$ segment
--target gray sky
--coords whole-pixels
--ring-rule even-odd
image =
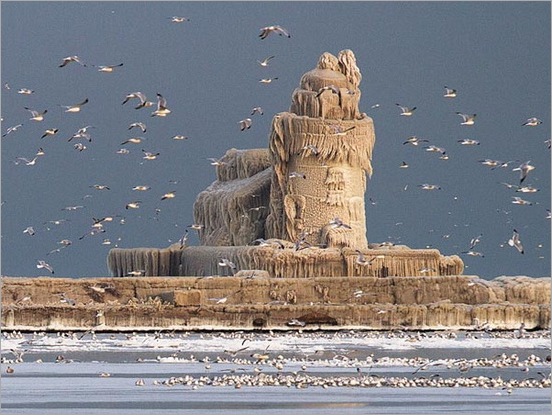
[[[353,49],[363,76],[361,109],[375,120],[376,140],[373,162],[374,171],[366,196],[368,242],[392,241],[415,248],[436,247],[445,255],[460,254],[466,265],[465,273],[490,278],[501,275],[550,276],[550,220],[546,218],[550,203],[550,151],[544,141],[550,139],[550,19],[550,2],[79,2],[1,2],[2,84],[1,100],[2,132],[22,122],[23,126],[1,139],[2,160],[2,274],[12,276],[46,275],[47,271],[35,267],[40,258],[50,263],[58,276],[107,276],[106,256],[111,247],[165,247],[178,239],[193,220],[193,205],[196,195],[216,179],[207,157],[221,157],[228,148],[267,148],[271,118],[278,112],[287,111],[302,74],[314,67],[321,53]],[[156,92],[165,96],[172,113],[166,118],[150,117],[151,109],[133,110],[134,101],[121,105],[127,93],[142,91],[154,102]],[[540,189],[535,193],[518,193],[500,183],[519,185],[519,174],[511,169],[528,160],[535,167],[523,184]],[[437,154],[402,143],[413,134],[447,150],[450,160],[440,160]],[[262,26],[280,24],[291,32],[291,39],[271,35],[262,41],[258,36]],[[106,233],[85,237],[95,218],[121,215],[105,225]],[[253,106],[262,106],[265,115],[254,115],[252,129],[240,133],[238,121],[249,116]],[[515,227],[526,250],[523,256],[507,244]],[[91,125],[92,142],[68,139],[81,127]],[[490,169],[477,161],[487,158],[513,162],[506,168]],[[45,152],[32,167],[14,163],[17,157],[32,159],[40,146]],[[457,112],[477,115],[475,126],[461,126]],[[43,122],[29,121],[30,113],[24,107],[48,111]],[[60,69],[63,57],[77,54],[89,67],[72,63]],[[471,239],[482,234],[481,241],[474,249],[485,257],[466,256]],[[78,104],[88,98],[80,113],[66,113],[59,105]],[[109,65],[125,63],[112,73],[102,73],[89,65]],[[417,108],[412,117],[401,117],[396,103]],[[456,99],[443,98],[444,84],[459,91]],[[122,142],[137,135],[147,139],[141,144],[120,146]],[[146,134],[127,127],[138,120],[147,123]],[[538,117],[543,123],[536,127],[521,126],[528,117]],[[161,153],[156,160],[142,160],[142,150]],[[64,239],[71,239],[71,246],[48,255]],[[480,141],[480,146],[463,146],[457,141],[466,138]],[[275,54],[268,68],[261,68],[256,61]],[[46,128],[60,128],[57,136],[41,138]],[[141,199],[141,209],[125,210],[126,203]],[[425,191],[418,186],[424,183],[440,185],[441,190]],[[511,204],[514,195],[530,201],[532,205]],[[190,22],[171,23],[170,16],[186,16]],[[151,185],[149,192],[132,191],[134,185]],[[259,84],[259,78],[279,77],[269,85]],[[161,201],[162,194],[175,190],[176,198]],[[20,87],[35,90],[30,96],[17,93]],[[85,207],[72,212],[61,209],[78,204]],[[30,225],[36,230],[34,237],[22,232]],[[110,190],[94,190],[93,184],[109,185]],[[73,143],[82,142],[88,149],[78,152]],[[188,136],[189,140],[172,140],[177,133]],[[126,146],[131,154],[115,153]],[[411,166],[405,169],[398,168],[403,160]],[[68,220],[57,226],[47,221]],[[112,245],[101,244],[107,237]]]

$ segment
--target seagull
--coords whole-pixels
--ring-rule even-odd
[[[75,138],[83,138],[91,142],[92,140],[90,133],[88,133],[88,129],[92,128],[96,128],[88,124],[88,126],[83,127],[81,128],[68,139],[68,142]]]
[[[400,164],[399,168],[403,168],[404,169],[409,167],[409,165],[404,161],[402,161],[401,166]]]
[[[188,138],[187,136],[183,135],[176,135],[172,137],[172,139],[177,140],[187,140]]]
[[[302,150],[307,150],[315,156],[318,156],[320,153],[318,147],[312,144],[309,144],[302,147]]]
[[[334,217],[329,223],[334,229],[339,228],[352,229],[351,226],[345,223],[338,217]]]
[[[258,115],[263,115],[264,113],[262,109],[262,107],[258,107],[260,106],[256,107],[253,107],[252,110],[251,114],[250,114],[251,116],[255,114],[256,113],[260,114]]]
[[[458,112],[455,113],[463,118],[463,122],[460,124],[463,125],[469,126],[474,125],[475,121],[475,118],[477,114],[469,115]]]
[[[462,145],[480,145],[480,142],[476,140],[470,139],[462,139],[460,140],[456,140]]]
[[[269,66],[269,61],[274,58],[276,57],[274,56],[270,56],[260,61],[257,60],[257,61],[260,66],[265,67]]]
[[[113,65],[109,65],[101,66],[91,65],[100,69],[97,70],[100,72],[110,73],[114,71],[114,68],[123,66],[123,63],[119,63],[121,64]]]
[[[134,138],[130,138],[121,143],[121,145],[124,145],[130,143],[134,144],[138,144],[142,142],[142,140],[145,140],[145,138],[139,137],[132,137]]]
[[[469,250],[471,250],[480,242],[480,238],[484,235],[481,234],[471,239],[470,244]]]
[[[140,206],[141,201],[133,201],[135,202],[130,202],[126,204],[125,209],[138,209]]]
[[[27,233],[30,237],[31,236],[35,235],[35,232],[33,227],[31,226],[27,227],[23,232],[23,233]]]
[[[425,142],[429,142],[429,140],[425,139],[419,139],[419,138],[415,136],[410,136],[404,143],[403,141],[403,145],[408,144],[410,144],[414,146],[418,146],[420,143]]]
[[[535,117],[530,117],[532,118],[528,118],[522,125],[523,126],[537,126],[543,123],[542,122],[540,119],[539,119]]]
[[[132,190],[139,191],[146,191],[150,189],[152,187],[148,186],[142,185],[137,185],[132,188]]]
[[[223,258],[219,261],[218,265],[222,267],[228,267],[233,270],[237,269],[236,268],[236,266],[234,263],[229,260],[225,258]]]
[[[484,159],[482,160],[477,160],[482,164],[491,167],[491,170],[494,169],[499,166],[502,166],[503,162],[498,160],[488,159]]]
[[[272,78],[264,78],[259,80],[260,83],[268,84],[272,82],[274,80],[278,80],[278,78],[276,77]]]
[[[140,276],[144,276],[145,274],[145,270],[134,270],[127,273],[126,276],[133,276],[135,277]]]
[[[429,146],[424,148],[426,151],[431,152],[437,152],[443,154],[447,153],[446,152],[446,149],[432,145]]]
[[[80,152],[81,152],[87,149],[87,148],[84,144],[80,143],[76,143],[75,145],[74,143],[74,148]]]
[[[508,245],[514,247],[522,254],[524,254],[524,249],[520,240],[519,234],[514,228],[512,237],[508,240]]]
[[[16,165],[20,164],[19,160],[23,161],[27,166],[33,166],[35,165],[38,158],[38,156],[36,156],[31,160],[26,159],[28,158],[21,157],[17,157],[15,163]]]
[[[334,85],[330,85],[322,87],[318,90],[318,91],[315,97],[318,98],[323,92],[328,91],[328,90],[337,95],[340,96],[340,90]]]
[[[528,175],[530,171],[534,170],[535,168],[534,166],[530,165],[530,161],[528,161],[515,168],[511,170],[514,171],[520,171],[520,185],[525,180]]]
[[[95,184],[90,186],[88,186],[97,190],[110,190],[110,189],[107,185],[103,185]]]
[[[530,186],[518,187],[519,188],[515,191],[517,192],[526,193],[534,193],[540,190],[538,189],[533,187],[529,185]]]
[[[31,95],[35,91],[28,88],[20,88],[17,92],[17,93],[25,95]]]
[[[422,188],[422,190],[441,190],[441,187],[437,185],[431,184],[422,184],[417,186]]]
[[[452,89],[446,86],[445,87],[445,93],[443,96],[446,98],[455,98],[457,95],[457,91],[456,89]]]
[[[174,16],[167,18],[170,19],[172,23],[181,23],[190,21],[190,19],[185,17]]]
[[[333,131],[332,135],[342,136],[346,135],[347,132],[352,130],[356,128],[357,127],[353,126],[346,128],[340,125],[330,125],[330,127]]]
[[[278,34],[280,36],[284,36],[290,38],[291,36],[288,31],[284,28],[278,25],[272,25],[270,26],[264,27],[260,29],[261,33],[260,32],[259,36],[262,40],[266,38],[272,33]]]
[[[171,199],[175,197],[175,191],[171,191],[171,192],[166,193],[162,196],[161,200]]]
[[[205,227],[204,225],[200,224],[191,224],[193,225],[189,225],[188,228],[190,228],[199,232],[201,230]]]
[[[47,109],[40,113],[38,111],[31,109],[27,107],[23,107],[30,112],[32,116],[30,119],[30,120],[37,121],[43,121],[44,119],[44,113],[45,115],[48,111]]]
[[[154,103],[150,101],[147,101],[146,95],[141,92],[137,91],[139,92],[134,92],[127,94],[122,104],[123,105],[131,99],[135,98],[139,99],[140,103],[139,105],[135,107],[135,109],[139,109],[145,107],[149,107],[154,105]]]
[[[144,154],[143,160],[144,159],[149,160],[153,160],[157,158],[158,155],[160,155],[160,153],[156,153],[146,152],[146,151],[142,149],[142,151]]]
[[[43,268],[48,270],[51,274],[54,274],[54,271],[52,266],[47,263],[43,260],[38,260],[38,264],[35,266],[39,269]]]
[[[140,129],[144,134],[146,131],[146,125],[142,122],[134,122],[129,125],[128,130],[130,130],[133,128],[140,128]]]
[[[2,137],[4,137],[11,133],[15,131],[23,125],[24,124],[17,124],[17,125],[10,127],[5,131],[7,132],[3,134]]]
[[[50,128],[52,129],[47,129],[41,137],[41,139],[42,139],[47,136],[52,136],[56,134],[60,130],[57,128]]]
[[[188,230],[186,229],[184,234],[179,240],[179,245],[180,249],[184,249],[182,248],[186,245],[188,238]]]
[[[251,118],[247,118],[238,122],[240,125],[240,130],[243,131],[251,128],[252,122]]]
[[[65,112],[75,113],[81,111],[81,107],[90,101],[89,100],[87,97],[84,101],[78,104],[67,106],[61,105],[61,107],[66,108]]]
[[[34,155],[38,156],[42,156],[46,154],[45,153],[43,149],[44,148],[40,148],[36,151],[38,152]]]
[[[157,100],[158,98],[157,106],[157,110],[153,112],[152,111],[151,117],[155,116],[164,117],[168,115],[172,111],[167,108],[167,104],[166,100],[161,94],[157,93]]]
[[[76,211],[76,210],[84,208],[84,206],[80,205],[76,206],[68,206],[64,208],[60,209],[62,210],[71,211]]]
[[[529,201],[528,201],[516,196],[517,197],[512,197],[514,200],[510,203],[521,205],[532,205],[533,203]]]
[[[543,142],[547,145],[548,150],[549,149],[551,149],[551,147],[552,139],[548,139]]]
[[[302,173],[296,172],[294,171],[289,174],[289,178],[301,178],[306,179],[306,175]]]
[[[359,250],[354,251],[358,254],[355,262],[360,265],[364,266],[369,265],[376,259],[381,259],[386,257],[383,255],[379,255],[375,256],[368,260],[367,260],[363,254],[360,250]],[[356,291],[354,294],[357,293]],[[363,293],[358,293],[361,294]],[[356,294],[355,297],[357,296]]]
[[[209,160],[211,165],[217,166],[221,166],[226,164],[226,162],[220,160],[215,158],[209,158],[206,160]]]
[[[78,56],[74,55],[75,56],[69,56],[63,59],[62,63],[58,66],[61,67],[63,67],[73,62],[78,63],[83,66],[86,67],[86,63],[85,65]]]
[[[416,109],[418,107],[413,107],[411,108],[403,106],[397,103],[396,105],[400,108],[401,111],[400,115],[405,116],[411,116]]]

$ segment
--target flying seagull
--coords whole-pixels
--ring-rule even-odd
[[[278,25],[272,25],[270,26],[264,27],[260,29],[261,33],[260,32],[259,36],[262,40],[266,38],[272,33],[278,34],[280,36],[284,36],[290,38],[291,36],[289,32],[284,28]]]
[[[274,56],[269,56],[261,61],[257,61],[259,65],[263,67],[267,67],[269,65],[269,61],[274,58],[276,57]]]
[[[247,118],[238,122],[240,126],[240,130],[243,131],[251,128],[252,122],[251,118]]]
[[[446,86],[445,87],[445,93],[443,96],[446,98],[455,98],[457,95],[457,91],[456,89],[452,89]]]
[[[52,136],[56,134],[60,130],[57,128],[50,128],[52,129],[47,129],[41,137],[41,139],[47,136]]]
[[[43,268],[48,270],[51,274],[54,274],[54,271],[52,266],[47,263],[43,260],[38,260],[38,264],[35,266],[39,269]]]
[[[528,118],[522,125],[523,126],[536,126],[542,124],[542,121],[539,119],[535,117],[530,117],[532,118]]]
[[[141,92],[137,91],[139,92],[133,92],[126,95],[124,100],[121,105],[123,105],[131,99],[137,98],[140,102],[135,108],[136,109],[153,106],[155,104],[152,102],[147,100],[146,95]]]
[[[123,66],[123,63],[119,63],[121,64],[113,65],[98,65],[100,66],[93,65],[91,66],[97,67],[99,72],[101,72],[110,73],[114,71],[114,68]]]
[[[146,131],[146,125],[142,122],[134,122],[129,125],[128,130],[132,129],[133,128],[140,128],[140,129],[144,134]]]
[[[461,124],[462,125],[470,126],[475,124],[475,118],[477,114],[470,115],[461,113],[460,112],[456,112],[456,114],[462,117],[463,121]]]
[[[522,254],[524,254],[524,249],[522,243],[521,243],[519,234],[514,228],[512,237],[508,240],[508,245],[514,247]]]
[[[530,171],[534,170],[535,168],[534,166],[530,165],[530,161],[528,161],[515,168],[511,170],[514,171],[520,171],[520,185],[525,180],[528,175]]]
[[[157,105],[157,109],[151,114],[152,118],[154,116],[164,117],[171,113],[171,110],[167,108],[167,104],[166,100],[161,94],[157,93],[157,98],[158,100]]]
[[[30,119],[30,120],[37,121],[42,121],[44,120],[44,116],[48,111],[47,109],[45,110],[41,113],[35,110],[31,109],[27,107],[23,107],[30,112],[32,116]]]
[[[63,59],[62,63],[58,66],[61,67],[63,67],[73,62],[78,63],[83,66],[86,67],[86,63],[85,65],[78,56],[74,55],[73,56],[69,56]]]
[[[405,116],[412,116],[417,107],[413,107],[411,108],[404,106],[401,105],[397,103],[396,105],[400,108],[401,112],[400,115]]]
[[[84,101],[78,104],[72,105],[67,106],[61,105],[61,107],[66,108],[65,112],[75,113],[81,111],[81,107],[89,102],[89,100],[87,97]]]

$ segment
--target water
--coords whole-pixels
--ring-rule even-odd
[[[267,334],[245,333],[162,333],[110,334],[62,336],[55,333],[46,334],[4,335],[2,343],[2,414],[242,414],[479,414],[550,414],[550,388],[527,387],[451,387],[329,386],[331,379],[354,380],[439,379],[443,381],[482,376],[503,381],[550,378],[550,363],[545,361],[550,352],[549,333],[530,334],[527,338],[517,339],[513,336],[482,333],[475,340],[461,333],[455,338],[447,338],[442,334],[434,333],[415,341],[413,333],[402,333],[392,338],[388,333],[352,333]],[[504,363],[502,367],[473,364],[476,357]],[[279,379],[281,384],[259,386],[259,379]],[[20,364],[10,349],[24,352]],[[327,388],[298,379],[316,379]],[[265,361],[251,356],[257,353],[269,355]],[[135,386],[138,379],[144,379],[144,386]],[[14,373],[6,374],[7,366],[14,368]],[[246,383],[253,378],[254,387]],[[473,362],[467,370],[463,365]],[[488,347],[491,340],[496,347]],[[513,353],[517,360],[512,363]]]

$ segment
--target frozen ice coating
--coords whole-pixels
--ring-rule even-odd
[[[229,150],[216,164],[217,180],[199,194],[194,205],[194,222],[202,227],[199,232],[201,247],[183,247],[174,245],[165,249],[114,249],[109,252],[108,266],[113,276],[126,276],[134,270],[144,270],[146,276],[205,276],[250,269],[267,271],[274,278],[297,278],[357,276],[389,277],[400,276],[460,275],[463,271],[463,261],[457,256],[444,256],[434,249],[415,250],[405,246],[381,247],[378,243],[369,244],[367,238],[365,196],[367,180],[372,174],[372,152],[375,142],[373,119],[359,111],[361,73],[352,50],[343,50],[336,56],[326,52],[321,55],[315,68],[304,74],[292,95],[289,112],[278,113],[273,117],[267,149]],[[218,263],[224,257],[237,266],[235,270],[223,269]],[[368,263],[358,265],[358,250],[367,257]],[[260,246],[251,246],[260,240],[268,240]]]

